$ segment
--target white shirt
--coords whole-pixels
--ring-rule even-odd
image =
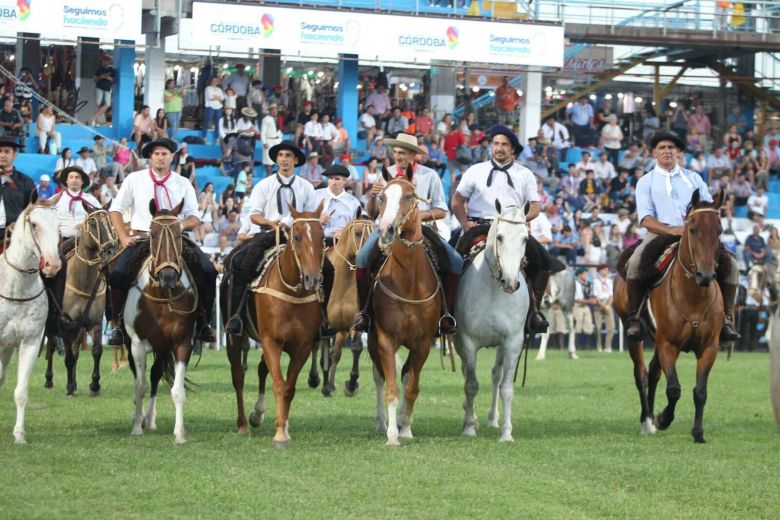
[[[599,303],[604,304],[613,296],[613,281],[609,277],[603,278],[599,275],[593,283],[593,295],[598,299]]]
[[[273,175],[263,179],[254,186],[249,198],[249,215],[261,215],[270,221],[279,221],[290,213],[286,203],[291,201],[293,192],[295,196],[295,207],[297,211],[313,211],[316,207],[313,185],[305,179],[298,176],[288,177],[281,177],[282,181],[286,184],[292,180],[292,193],[287,189],[283,189],[281,195],[282,207],[279,212],[277,195],[282,185],[277,179],[277,175]]]
[[[75,161],[75,165],[80,167],[88,176],[97,171],[97,167],[95,162],[90,156],[84,159],[79,156]]]
[[[469,217],[491,219],[497,217],[497,211],[495,205],[497,199],[504,208],[511,205],[522,207],[528,202],[538,202],[540,198],[537,191],[536,180],[532,172],[520,164],[515,162],[507,172],[511,178],[514,189],[508,184],[507,175],[500,171],[494,171],[491,187],[487,187],[487,181],[493,166],[492,161],[485,161],[471,166],[463,175],[456,191],[468,200],[467,210]]]
[[[77,226],[82,223],[87,214],[81,201],[77,200],[71,204],[72,197],[78,197],[79,193],[70,192],[70,190],[65,190],[60,197],[55,207],[60,226],[60,232],[63,237],[72,237],[78,235]],[[100,203],[91,195],[87,193],[81,193],[81,198],[88,204],[96,208],[100,208]]]
[[[537,239],[540,243],[544,243],[542,239],[547,239],[547,243],[552,243],[552,226],[548,218],[544,213],[541,213],[530,222],[530,232],[533,237]]]
[[[55,173],[59,172],[63,169],[67,167],[71,166],[75,164],[73,159],[71,158],[66,160],[61,157],[59,159],[58,157],[55,167]]]
[[[225,95],[222,89],[218,86],[212,86],[210,85],[206,87],[204,94],[205,103],[205,107],[215,109],[217,110],[222,109]],[[218,98],[214,100],[211,99],[214,97]]]
[[[448,213],[448,207],[444,195],[443,185],[441,179],[435,171],[422,165],[416,163],[414,168],[413,181],[415,188],[415,192],[419,197],[431,201],[430,205],[422,200],[418,200],[418,209],[425,211],[435,208],[441,209]],[[395,165],[391,165],[388,170],[392,178],[396,178],[399,168]]]
[[[112,201],[109,211],[123,213],[129,209],[132,215],[130,222],[131,229],[139,231],[149,231],[152,218],[149,208],[150,201],[155,199],[155,190],[160,209],[172,209],[184,199],[184,205],[179,217],[184,219],[190,216],[195,216],[199,218],[197,195],[190,181],[173,171],[165,184],[168,195],[166,197],[166,191],[159,187],[155,187],[150,177],[150,169],[144,169],[133,172],[126,176],[116,196]]]
[[[230,133],[235,132],[236,122],[235,120],[231,120],[224,116],[220,119],[219,126],[219,135],[220,139],[224,139],[226,135]]]
[[[262,118],[260,135],[263,143],[272,144],[276,144],[276,140],[280,137],[280,133],[277,128],[276,122],[276,118],[270,115],[268,115]]]
[[[326,141],[331,141],[336,139],[339,134],[338,130],[333,123],[329,122],[322,126],[322,139]]]
[[[748,208],[753,212],[761,215],[765,215],[769,200],[766,195],[759,196],[754,194],[748,198],[747,203]]]
[[[617,176],[615,169],[612,163],[608,161],[603,162],[599,161],[590,163],[593,170],[595,174],[595,178],[605,180],[610,180]]]
[[[595,174],[595,163],[590,159],[586,164],[583,159],[576,163],[576,169],[584,176],[587,170],[594,170]]]
[[[550,141],[553,146],[558,149],[564,148],[569,146],[569,133],[565,126],[555,121],[554,128],[552,128],[547,124],[543,124],[541,128],[543,133],[543,136]]]
[[[320,139],[323,137],[323,130],[322,125],[318,122],[309,121],[305,124],[304,131],[304,136]]]
[[[236,123],[234,130],[240,134],[251,133],[259,133],[256,125],[253,120],[247,120],[242,117]]]
[[[324,225],[325,237],[333,237],[336,231],[343,229],[356,215],[361,205],[359,201],[349,193],[344,191],[338,195],[334,195],[328,187],[315,190],[314,203],[315,207],[322,201],[324,201],[323,214],[330,214],[330,221]]]
[[[360,124],[366,129],[374,128],[376,126],[376,122],[373,115],[369,114],[368,112],[364,112],[360,118]]]

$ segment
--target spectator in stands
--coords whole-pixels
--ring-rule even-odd
[[[314,152],[318,152],[318,158],[320,149],[323,135],[323,129],[321,124],[319,121],[319,114],[316,112],[311,112],[309,121],[305,124],[303,133],[304,139],[304,147],[307,153]]]
[[[227,149],[230,139],[236,138],[237,132],[235,128],[237,121],[235,117],[235,111],[231,108],[225,108],[222,113],[222,117],[219,119],[218,126],[218,137],[222,147],[223,156],[227,153]]]
[[[225,98],[225,94],[220,85],[220,80],[219,76],[212,76],[204,92],[204,97],[205,111],[203,129],[203,137],[208,140],[208,132],[212,123],[218,131],[217,125],[222,116],[222,111]]]
[[[722,149],[719,147],[714,149],[712,153],[707,160],[707,165],[708,177],[715,178],[721,177],[725,173],[731,170],[732,165],[728,158],[723,153]]]
[[[610,277],[610,267],[606,264],[601,264],[598,269],[598,275],[593,284],[593,295],[595,302],[593,309],[596,337],[596,350],[599,352],[612,352],[612,344],[615,331],[615,323],[612,305],[613,301],[613,283]],[[606,331],[606,335],[604,339],[602,349],[602,335],[601,335],[602,323]]]
[[[585,178],[580,181],[579,190],[579,195],[587,198],[592,201],[601,191],[597,181],[595,179],[595,174],[592,168],[585,169]]]
[[[315,189],[319,188],[323,184],[322,177],[322,173],[325,169],[319,163],[319,154],[315,150],[309,153],[307,162],[299,168],[298,175],[311,183]]]
[[[218,206],[216,202],[216,197],[214,192],[213,183],[207,181],[198,197],[198,216],[200,219],[200,225],[193,230],[193,234],[195,235],[195,239],[199,244],[203,244],[204,237],[213,231],[213,225],[214,219]]]
[[[622,208],[617,210],[617,218],[612,227],[618,230],[621,236],[625,234],[632,222],[629,216],[630,214],[627,209]],[[623,244],[621,242],[621,249],[623,248]]]
[[[362,179],[362,193],[366,195],[360,199],[365,203],[368,196],[371,192],[371,189],[376,182],[382,182],[381,172],[378,168],[378,161],[376,157],[370,157],[367,163],[367,165],[363,172]]]
[[[42,174],[39,179],[39,183],[36,187],[39,198],[44,199],[48,199],[56,194],[56,186],[52,184],[50,176],[46,174]]]
[[[348,154],[344,154],[339,157],[339,164],[348,170],[349,176],[345,183],[345,189],[351,191],[354,196],[359,199],[362,197],[363,187],[360,175],[356,167],[352,163],[352,157]]]
[[[443,116],[441,121],[437,124],[436,131],[439,136],[443,139],[449,134],[452,129],[452,115],[448,113]]]
[[[761,149],[758,153],[756,161],[756,187],[762,187],[765,191],[769,189],[769,160],[765,149]]]
[[[99,65],[94,76],[95,84],[95,97],[97,109],[92,119],[92,126],[97,125],[101,116],[105,116],[106,112],[112,103],[112,88],[115,81],[116,74],[115,69],[111,67],[112,57],[106,54],[99,56]]]
[[[75,165],[81,168],[90,178],[94,183],[94,176],[98,169],[95,162],[91,156],[92,151],[89,147],[83,146],[78,152],[78,156],[75,160]]]
[[[12,99],[6,99],[0,112],[0,136],[6,136],[15,139],[19,146],[19,152],[24,153],[24,139],[23,122],[21,114],[14,107]]]
[[[575,145],[579,147],[588,147],[592,145],[592,132],[595,127],[594,120],[594,113],[593,108],[587,97],[582,96],[576,102],[567,107],[566,114],[568,121],[572,126],[572,133],[574,137]]]
[[[596,125],[596,129],[600,136],[602,129],[608,122],[610,116],[616,115],[613,110],[612,101],[608,99],[604,99],[602,102],[601,107],[598,109],[594,118]]]
[[[367,106],[373,106],[375,113],[375,118],[383,122],[390,118],[392,109],[392,103],[382,84],[377,84],[374,91],[366,98],[364,105]]]
[[[359,120],[361,130],[359,133],[358,138],[364,138],[368,144],[372,143],[377,131],[377,125],[374,116],[374,109],[373,105],[368,105]]]
[[[247,97],[250,85],[250,80],[245,71],[245,66],[242,62],[235,66],[235,71],[228,75],[223,84],[225,91],[229,88],[233,90],[236,96],[236,104],[235,109],[240,110],[247,106]]]
[[[766,216],[766,212],[769,202],[768,198],[763,187],[758,187],[755,193],[751,194],[747,201],[748,211],[748,218],[753,219],[754,215]]]
[[[338,155],[349,154],[351,149],[351,142],[347,130],[344,128],[342,119],[337,117],[334,121],[336,133],[336,137],[332,140],[331,145],[333,148],[334,155]]]
[[[648,108],[642,112],[642,139],[646,144],[652,136],[660,129],[660,121],[653,108]]]
[[[707,162],[702,151],[697,151],[687,168],[699,174],[706,182],[707,178]]]
[[[93,138],[94,143],[92,147],[92,156],[96,165],[99,170],[103,168],[108,162],[108,158],[112,153],[112,147],[105,144],[105,140],[103,136],[99,135],[95,135]]]
[[[780,235],[778,232],[778,228],[772,225],[768,227],[769,232],[769,236],[767,240],[767,245],[771,253],[772,257],[773,270],[777,271],[777,264],[780,259]]]
[[[154,120],[157,133],[161,136],[168,136],[168,121],[165,115],[165,112],[163,108],[157,110]]]
[[[772,138],[768,140],[768,144],[765,150],[769,166],[769,170],[770,174],[780,175],[780,147],[778,147],[780,140]]]
[[[56,117],[50,105],[44,105],[41,112],[38,117],[36,124],[36,131],[39,141],[39,153],[46,153],[47,149],[52,154],[56,154],[61,148],[61,134],[55,130]],[[48,142],[52,138],[54,146],[50,147]]]
[[[613,163],[608,161],[608,152],[601,152],[599,155],[599,161],[591,164],[594,170],[596,179],[602,186],[606,187],[613,178],[618,177]]]
[[[578,174],[584,177],[585,173],[588,169],[595,170],[595,165],[591,159],[591,153],[583,150],[581,160],[576,163],[575,166],[578,171]]]
[[[606,123],[601,130],[601,143],[609,157],[612,165],[617,167],[619,163],[619,152],[621,148],[624,137],[621,129],[617,122],[617,115],[611,114],[606,118]]]
[[[640,153],[640,148],[638,143],[632,142],[627,150],[620,159],[618,164],[618,168],[624,168],[630,171],[639,166],[641,167],[643,159]]]
[[[241,229],[240,212],[239,210],[234,208],[228,214],[227,219],[223,219],[220,223],[219,232],[219,247],[220,251],[224,252],[226,248],[235,246],[239,230]]]
[[[531,221],[529,230],[530,234],[541,244],[546,248],[549,248],[553,243],[553,239],[552,226],[547,217],[546,212],[541,212]]]
[[[401,109],[398,107],[394,107],[391,116],[387,121],[385,130],[387,137],[394,138],[400,133],[408,133],[409,123],[407,119],[401,114]]]
[[[382,163],[384,160],[389,158],[389,152],[388,148],[384,143],[384,136],[381,130],[376,133],[377,135],[375,141],[371,144],[368,151],[371,156],[377,158],[378,163]]]
[[[517,89],[509,85],[509,76],[503,76],[501,85],[495,90],[495,103],[499,113],[499,123],[505,124],[511,127],[515,122],[515,112],[520,99]]]
[[[685,138],[688,134],[688,120],[689,114],[684,103],[681,101],[677,101],[677,105],[671,119],[671,125],[673,132],[677,134],[681,138]]]
[[[618,175],[610,180],[608,192],[611,198],[616,199],[621,199],[631,193],[631,189],[628,178],[629,176],[629,170],[620,167]]]
[[[455,190],[457,182],[468,167],[471,161],[471,157],[470,152],[467,148],[467,140],[461,129],[467,124],[464,119],[455,130],[452,131],[446,136],[444,141],[443,150],[447,157],[447,169],[449,173],[451,181],[450,189],[451,193]],[[459,150],[462,150],[460,160],[458,156]]]
[[[704,143],[698,131],[694,128],[689,128],[686,138],[686,152],[693,154],[704,151]]]
[[[188,151],[188,145],[186,142],[182,142],[173,157],[171,165],[171,169],[177,172],[180,176],[191,179],[194,174],[195,166],[194,157],[191,156]]]
[[[403,102],[403,108],[400,115],[407,120],[408,125],[405,132],[413,135],[417,135],[417,120],[415,112],[413,111],[411,103],[408,101]]]
[[[430,115],[430,111],[428,108],[424,108],[421,112],[421,116],[417,118],[416,123],[416,131],[423,136],[422,137],[426,139],[430,139],[433,133],[435,124],[434,125],[434,121]]]
[[[334,124],[330,120],[329,114],[323,113],[321,117],[321,122],[320,122],[322,130],[321,145],[321,149],[324,159],[323,164],[329,165],[335,156],[333,146],[333,142],[338,138],[339,134],[338,130]]]
[[[610,225],[609,234],[606,241],[605,251],[606,253],[606,261],[613,270],[616,268],[619,256],[623,249],[623,234],[620,229],[616,224]],[[626,220],[630,223],[629,219]]]
[[[267,176],[272,174],[274,164],[269,155],[270,148],[281,142],[284,137],[278,126],[278,108],[275,103],[268,105],[268,114],[264,116],[261,122],[260,137],[263,149],[262,162],[264,166]]]
[[[117,177],[116,182],[121,183],[125,175],[129,172],[135,171],[134,161],[131,161],[133,153],[127,146],[127,137],[121,137],[120,140],[119,145],[114,147],[114,158],[113,162],[121,166],[121,174]]]
[[[729,161],[731,168],[735,169],[739,167],[741,160],[741,152],[739,141],[733,138],[725,149],[725,154],[724,154]]]
[[[157,129],[155,124],[155,120],[150,113],[150,107],[147,105],[143,105],[140,111],[135,117],[133,123],[133,137],[137,150],[141,150],[141,144],[157,139]]]
[[[737,124],[731,124],[728,128],[726,132],[723,136],[723,147],[731,147],[733,141],[737,141],[737,149],[741,148],[742,144],[742,137],[737,130]]]
[[[116,184],[115,177],[110,175],[106,175],[104,183],[100,186],[98,194],[96,198],[98,199],[101,205],[105,205],[111,201],[115,198],[118,192],[118,188]]]
[[[638,227],[636,223],[632,221],[628,227],[627,231],[623,234],[623,248],[627,249],[637,243],[642,239],[638,232]]]
[[[488,137],[483,134],[477,146],[473,147],[472,152],[472,164],[475,164],[481,162],[489,161],[491,157],[491,153],[492,148],[489,141]]]
[[[743,253],[743,259],[747,270],[750,269],[754,263],[762,263],[771,261],[771,253],[764,238],[761,235],[761,226],[757,224],[753,224],[752,234],[745,239]]]
[[[587,269],[581,267],[576,270],[575,291],[575,304],[573,309],[574,329],[573,333],[589,335],[593,334],[594,328],[591,314],[590,305],[598,303],[592,293],[592,285],[588,278],[588,274]],[[577,344],[583,344],[580,340]]]
[[[753,191],[751,185],[746,180],[744,172],[740,172],[737,173],[735,181],[731,185],[734,197],[734,205],[738,207],[746,206],[749,197],[752,195]]]
[[[176,83],[174,79],[168,79],[165,84],[165,88],[163,95],[164,106],[163,108],[165,117],[167,121],[167,134],[170,139],[177,140],[177,134],[180,124],[183,106],[183,89],[176,89]]]
[[[702,148],[707,150],[711,131],[711,123],[708,115],[706,114],[703,106],[699,104],[693,114],[688,117],[688,126],[690,130],[695,130],[698,134],[702,142]]]
[[[267,114],[269,105],[266,101],[262,81],[258,80],[252,81],[247,100],[249,106],[253,108],[258,114],[263,115]]]
[[[446,166],[447,160],[446,156],[441,149],[437,141],[433,139],[428,146],[428,160],[426,166],[436,171],[441,178],[446,171]]]
[[[763,142],[765,146],[769,144],[771,140],[776,140],[780,143],[780,128],[776,125],[772,125],[766,132],[764,136]]]
[[[572,265],[576,264],[577,250],[577,237],[573,234],[571,226],[567,224],[562,227],[561,235],[554,239],[550,252],[555,256],[560,256],[564,257],[567,264]]]
[[[737,135],[741,135],[746,131],[748,123],[747,118],[742,114],[741,109],[739,105],[732,105],[729,113],[726,117],[726,123],[729,127],[729,130],[733,126]]]

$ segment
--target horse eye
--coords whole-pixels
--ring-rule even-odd
[[[413,196],[411,195],[405,195],[404,198],[405,201],[409,201],[412,200]]]
[[[695,235],[696,234],[696,230],[694,229],[690,229],[689,231],[691,235]]]
[[[295,241],[299,241],[300,240],[298,235],[293,235],[292,239]]]
[[[504,235],[497,235],[496,239],[497,239],[498,242],[503,242],[504,237],[502,236]]]

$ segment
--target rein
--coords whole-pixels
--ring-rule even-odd
[[[689,228],[686,222],[686,240],[688,247],[688,253],[693,266],[693,267],[690,271],[686,265],[680,256],[680,264],[685,274],[686,278],[691,279],[695,277],[695,274],[698,270],[698,266],[696,262],[692,247],[692,240]],[[719,210],[714,208],[702,208],[693,210],[687,215],[689,217],[697,213],[713,213],[720,214]]]
[[[494,281],[500,282],[503,272],[501,266],[499,251],[497,246],[498,242],[495,236],[493,238],[493,244],[492,251],[496,261],[494,266],[489,262],[487,262],[489,270]],[[521,220],[514,220],[502,217],[499,215],[496,219],[494,225],[498,226],[498,222],[503,222],[514,225],[527,225],[527,221],[525,219]]]
[[[100,268],[102,271],[111,259],[103,260],[104,253],[108,248],[112,246],[116,248],[118,244],[115,232],[109,223],[108,215],[108,211],[103,209],[99,209],[86,216],[84,221],[80,227],[83,233],[86,233],[98,247],[97,256],[93,259],[89,259],[85,258],[79,254],[79,246],[81,242],[81,234],[77,234],[75,239],[74,254],[76,258],[88,267],[93,267],[103,262]],[[97,236],[93,233],[89,223],[94,220],[97,231]],[[104,233],[107,238],[106,241],[102,239]]]
[[[276,245],[280,245],[280,229],[284,233],[287,240],[287,246],[292,250],[296,266],[299,276],[298,283],[294,286],[289,284],[284,277],[281,268],[281,254],[277,256],[275,260],[279,277],[283,285],[291,292],[296,293],[303,289],[303,274],[302,263],[295,247],[294,241],[290,239],[290,234],[297,223],[306,222],[320,222],[318,218],[296,218],[291,223],[289,232],[283,229],[279,226],[276,227]],[[325,257],[324,252],[321,256],[321,260],[320,271],[324,264]]]
[[[706,313],[710,308],[714,302],[718,291],[712,291],[712,296],[708,303],[699,314],[697,320],[692,320],[678,310],[680,316],[685,322],[690,324],[695,329],[697,329]],[[672,280],[671,277],[668,284],[667,282],[667,290],[670,302],[674,303],[674,297],[672,289]],[[682,260],[679,265],[685,270]],[[687,278],[687,273],[685,275]]]
[[[7,255],[8,241],[8,231],[9,227],[6,227],[5,234],[3,238],[3,253],[0,255],[11,268],[23,275],[37,275],[40,271],[40,263],[34,268],[24,269],[14,264]],[[30,220],[30,214],[33,209],[37,207],[46,207],[39,205],[33,205],[24,210],[24,221],[31,234],[39,259],[42,257],[42,251],[35,235],[32,231],[32,226]],[[16,303],[24,303],[32,301],[41,296],[45,290],[45,285],[42,284],[41,290],[32,297],[24,298],[19,298],[7,296],[0,293],[0,299]]]
[[[400,237],[401,231],[403,227],[412,215],[416,217],[418,209],[418,204],[414,204],[410,205],[409,209],[403,214],[396,228],[394,239],[401,241],[399,242],[408,248],[423,244],[424,238],[414,241],[407,240]],[[414,185],[409,181],[403,178],[396,178],[391,181],[384,187],[385,191],[392,183],[407,184],[412,190],[415,200],[424,202],[430,206],[430,199],[423,198],[416,194]],[[389,249],[389,245],[383,249],[385,249]]]
[[[356,220],[350,225],[348,242],[351,241],[355,252],[359,251],[363,247],[368,235],[366,231],[373,230],[374,225],[371,221],[363,220]],[[357,265],[351,262],[339,251],[337,246],[333,246],[333,250],[334,254],[344,261],[348,267],[350,271],[356,271]],[[357,226],[361,227],[359,242],[355,240],[355,234],[352,233],[352,227],[357,227]],[[349,243],[346,247],[349,248]]]

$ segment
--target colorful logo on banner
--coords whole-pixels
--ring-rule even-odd
[[[457,28],[453,26],[449,26],[446,33],[447,35],[448,45],[447,45],[449,49],[454,49],[458,44],[458,38],[459,34]]]
[[[274,29],[274,17],[268,14],[263,14],[261,19],[262,29],[262,37],[268,37],[273,33]]]
[[[31,0],[17,0],[17,6],[19,9],[18,13],[18,17],[20,21],[25,21],[29,17],[31,8]]]

